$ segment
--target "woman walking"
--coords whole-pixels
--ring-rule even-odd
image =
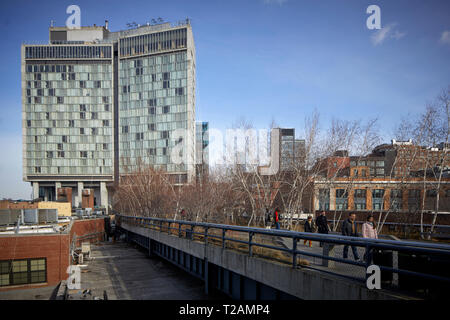
[[[375,224],[373,215],[369,215],[367,218],[367,221],[363,224],[362,229],[362,234],[363,238],[376,239],[378,239],[377,229]],[[371,249],[367,250],[364,256],[364,260],[369,262],[370,263],[371,263],[373,254]]]

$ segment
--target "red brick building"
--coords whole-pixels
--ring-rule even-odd
[[[71,257],[70,253],[72,241],[75,236],[77,240],[75,245],[80,246],[80,241],[98,241],[103,240],[104,232],[104,219],[92,219],[88,220],[76,220],[71,222],[64,231],[55,231],[52,226],[42,226],[34,231],[28,230],[22,230],[17,234],[6,230],[0,231],[0,290],[7,290],[17,288],[23,288],[41,286],[50,286],[58,284],[60,281],[68,278],[67,269],[71,262]],[[83,240],[82,236],[88,236]]]

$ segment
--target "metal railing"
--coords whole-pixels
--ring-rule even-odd
[[[321,234],[230,225],[196,222],[164,219],[158,218],[129,216],[116,214],[118,225],[125,223],[172,234],[194,240],[195,235],[207,245],[212,243],[210,239],[217,239],[224,249],[228,241],[248,245],[248,255],[253,257],[255,246],[282,252],[288,257],[293,268],[310,268],[342,276],[360,281],[366,281],[366,268],[375,263],[373,251],[393,253],[391,261],[378,265],[382,273],[388,274],[392,279],[388,286],[392,288],[398,288],[398,279],[394,279],[393,275],[433,280],[440,286],[445,287],[450,283],[450,245],[423,242],[376,239],[370,239],[330,234]],[[337,245],[359,248],[366,251],[363,260],[355,261],[339,256],[337,249]],[[417,270],[414,263],[406,263],[407,267],[401,266],[399,254],[416,261],[421,257],[429,262],[429,267],[435,270]],[[318,250],[300,249],[298,245],[299,240],[319,242],[324,245]],[[302,264],[297,260],[303,257],[322,260],[320,264]],[[362,269],[358,276],[353,273],[352,269],[338,268],[335,263],[344,266],[358,267]],[[246,233],[246,240],[227,236],[228,232]],[[257,234],[261,238],[272,239],[272,244],[257,242]],[[444,275],[436,265],[442,266],[442,264],[446,265]],[[280,238],[282,245],[274,245],[274,243],[280,243]],[[219,230],[219,232],[210,232],[213,230]]]

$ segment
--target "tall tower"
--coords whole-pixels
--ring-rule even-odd
[[[195,178],[195,47],[190,22],[186,21],[173,26],[169,23],[140,26],[136,28],[110,33],[107,25],[76,28],[49,27],[50,41],[45,45],[31,45],[23,44],[21,49],[23,150],[23,179],[33,185],[33,197],[54,200],[58,198],[58,190],[64,188],[75,188],[72,201],[75,207],[80,207],[83,189],[91,189],[94,193],[95,205],[108,208],[114,186],[122,175],[134,170],[141,163],[165,170],[171,177],[174,183],[189,183]],[[177,158],[173,156],[175,146]]]

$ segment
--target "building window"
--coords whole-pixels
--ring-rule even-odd
[[[94,88],[101,88],[101,81],[94,81]]]
[[[153,123],[149,124],[148,125],[148,130],[153,131],[155,131],[155,124]]]
[[[164,106],[163,108],[163,112],[164,114],[169,113],[169,106]]]
[[[84,112],[80,112],[80,119],[86,119],[85,114]]]
[[[62,141],[63,143],[67,143],[67,140],[68,142],[67,136],[62,136]]]
[[[163,81],[163,88],[170,88],[170,86],[169,81]]]
[[[169,131],[162,131],[161,134],[161,138],[164,139],[170,138],[169,137]]]
[[[384,167],[384,161],[376,161],[376,166],[379,167]]]
[[[104,127],[108,127],[109,125],[109,120],[103,120],[103,125]]]
[[[123,126],[122,129],[122,133],[128,133],[129,131],[129,126]]]
[[[151,106],[156,106],[157,102],[156,99],[149,99],[148,102],[148,106],[153,107]]]
[[[53,152],[51,151],[47,151],[46,153],[46,157],[49,158],[53,158]]]
[[[31,120],[27,120],[27,127],[31,127]]]
[[[383,210],[384,208],[384,204],[383,206],[384,200],[384,190],[382,189],[375,189],[373,190],[372,191],[372,209],[375,210]]]
[[[402,209],[402,190],[398,189],[393,189],[391,190],[390,203],[390,209],[393,211],[398,211]]]
[[[69,127],[74,127],[74,120],[69,120]]]
[[[110,111],[110,107],[109,104],[105,104],[104,107],[104,111]]]
[[[83,158],[87,158],[88,154],[87,155],[87,151],[80,151],[80,157]]]
[[[319,210],[329,210],[330,198],[330,193],[329,189],[319,189]]]
[[[150,115],[154,115],[156,112],[156,108],[155,107],[151,107],[150,109],[149,107],[149,113]]]
[[[84,104],[80,104],[80,111],[82,112],[86,112],[86,105]]]
[[[64,151],[58,151],[58,157],[63,158],[65,157],[65,155]]]
[[[408,210],[411,212],[415,212],[419,210],[420,206],[420,202],[421,194],[420,189],[410,189],[408,192]]]
[[[96,112],[92,112],[91,117],[91,119],[98,119],[98,113]]]
[[[347,210],[348,208],[348,194],[345,189],[336,189],[336,210]]]
[[[93,135],[97,135],[98,132],[97,128],[91,128],[91,134]]]
[[[180,88],[176,88],[176,93],[175,91],[176,95],[183,95],[184,93],[184,88],[182,87]]]
[[[366,210],[366,190],[364,189],[356,189],[354,193],[354,198],[355,210]]]
[[[57,97],[57,103],[59,104],[63,104],[64,102],[64,97]]]
[[[80,135],[84,135],[85,133],[85,132],[84,128],[80,128]]]
[[[136,133],[136,140],[143,140],[144,136],[143,137],[143,133]]]
[[[104,96],[103,98],[102,96],[103,103],[109,103],[109,97],[108,96]]]
[[[0,261],[0,286],[5,286],[26,284],[37,283],[44,283],[47,281],[46,274],[46,258],[37,258],[39,259],[34,259],[8,260]]]
[[[103,146],[103,150],[108,150],[108,144],[104,143]]]

